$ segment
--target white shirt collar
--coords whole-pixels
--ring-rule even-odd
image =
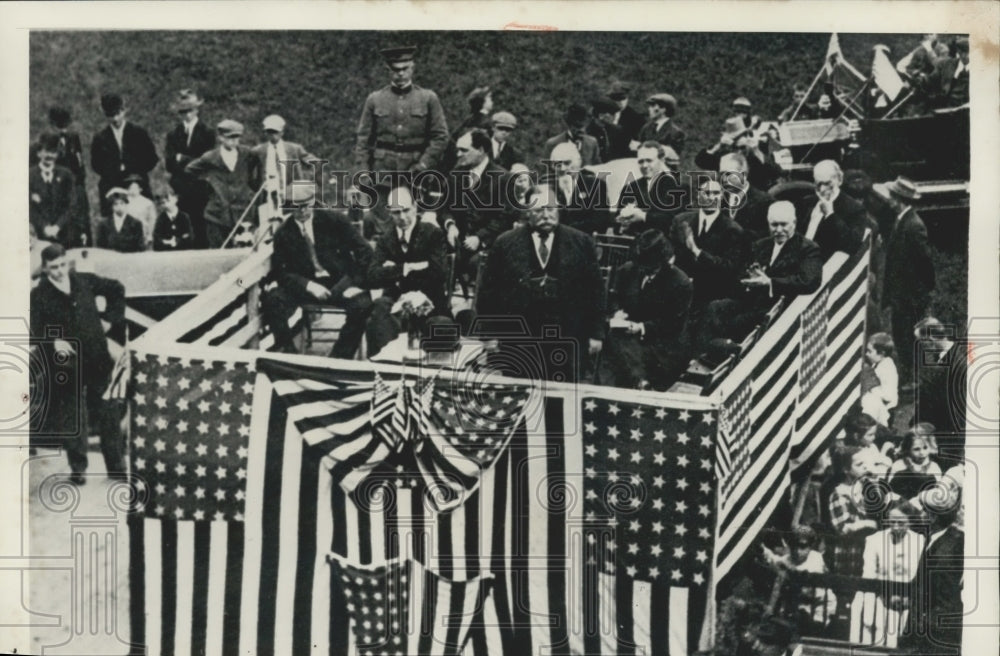
[[[116,231],[121,232],[127,214],[121,216],[115,215],[117,214],[112,214],[112,218],[114,227]]]
[[[409,228],[404,230],[396,229],[397,236],[400,237],[401,241],[404,241],[408,244],[410,244],[413,232],[415,228],[417,222],[415,221]]]
[[[489,158],[484,158],[479,164],[474,167],[471,171],[477,180],[481,180],[483,176],[484,172],[487,167],[489,163]]]
[[[702,223],[705,223],[705,231],[710,230],[716,219],[720,216],[721,212],[717,211],[712,215],[706,214],[704,208],[699,211],[699,222],[697,228],[697,232],[700,232]]]

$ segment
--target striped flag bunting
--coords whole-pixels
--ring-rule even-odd
[[[814,297],[806,310],[800,317],[802,350],[800,381],[800,395],[806,395],[812,390],[826,369],[826,352],[827,304],[829,296],[829,288],[824,288]]]
[[[331,554],[332,576],[336,591],[350,619],[351,631],[347,653],[362,656],[385,654],[390,656],[429,655],[456,655],[462,653],[468,641],[473,623],[482,624],[483,601],[488,592],[489,575],[459,582],[447,580],[428,570],[415,561],[394,559],[376,567],[352,565],[336,554]]]

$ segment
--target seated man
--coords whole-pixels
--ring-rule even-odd
[[[386,208],[394,222],[394,229],[379,236],[375,243],[375,254],[368,271],[368,283],[371,288],[383,288],[382,296],[374,301],[371,318],[368,327],[368,350],[371,355],[378,353],[385,345],[397,337],[402,327],[397,319],[390,314],[393,304],[404,292],[421,291],[434,305],[433,315],[450,316],[449,299],[445,289],[448,274],[445,256],[445,237],[440,228],[433,223],[418,220],[416,207],[410,191],[404,187],[398,187],[390,191]]]
[[[112,213],[110,217],[104,218],[98,223],[95,238],[95,245],[99,248],[115,250],[122,252],[140,252],[145,250],[146,245],[143,225],[139,220],[127,213],[129,198],[128,192],[120,187],[114,187],[108,191],[106,195],[110,202]]]
[[[824,261],[828,260],[833,253],[840,251],[852,256],[861,245],[865,229],[868,227],[868,217],[863,205],[845,193],[841,193],[843,174],[839,165],[835,160],[823,160],[814,165],[813,174],[817,195],[806,198],[799,213],[800,219],[799,231],[805,238],[814,242],[818,245]]]
[[[735,116],[726,119],[723,131],[715,144],[698,152],[694,161],[696,166],[703,170],[710,171],[719,171],[721,157],[728,153],[740,153],[747,159],[747,176],[750,184],[759,189],[769,189],[784,174],[774,160],[773,151],[765,154],[761,147],[760,139],[745,122],[742,116]]]
[[[664,159],[666,147],[654,141],[649,141],[640,145],[637,155],[639,168],[642,175],[638,180],[631,180],[626,184],[619,202],[620,210],[616,219],[619,231],[624,234],[636,235],[650,228],[654,228],[667,235],[675,215],[684,209],[682,205],[685,195],[676,178],[667,168]]]
[[[721,156],[719,167],[719,179],[723,186],[722,211],[727,214],[754,240],[768,236],[767,214],[772,198],[765,192],[751,185],[749,179],[749,164],[747,159],[742,153],[734,152]]]
[[[652,229],[640,234],[636,240],[634,259],[620,269],[615,293],[608,306],[614,311],[601,359],[600,384],[631,388],[666,390],[686,365],[687,353],[683,341],[692,295],[692,281],[674,265],[673,248],[661,231]]]
[[[543,154],[552,152],[559,144],[571,144],[576,148],[582,165],[586,166],[602,162],[602,154],[597,139],[587,133],[587,129],[590,119],[588,110],[585,106],[578,104],[572,104],[567,110],[564,120],[567,130],[547,140],[542,150]]]
[[[558,204],[560,223],[586,233],[603,232],[610,226],[610,215],[607,188],[605,180],[588,170],[582,168],[580,153],[573,143],[560,143],[551,150],[550,159],[553,173],[546,176],[541,182],[554,190],[554,196]]]
[[[303,183],[291,187],[294,220],[288,220],[275,232],[271,265],[278,286],[263,296],[262,303],[263,314],[275,337],[277,347],[284,352],[297,352],[292,341],[294,335],[287,322],[296,307],[305,304],[322,304],[345,309],[346,321],[329,356],[346,359],[353,358],[360,344],[372,304],[370,293],[363,288],[371,264],[372,249],[344,214],[315,207],[315,184]]]
[[[771,236],[757,241],[753,244],[751,264],[741,282],[745,290],[740,297],[713,301],[706,309],[704,326],[710,338],[725,337],[740,341],[763,319],[767,312],[779,299],[814,293],[821,286],[823,261],[818,246],[795,231],[795,208],[789,201],[778,201],[771,205],[768,212],[768,220]]]

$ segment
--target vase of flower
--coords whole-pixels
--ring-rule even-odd
[[[422,356],[421,347],[423,319],[429,315],[433,309],[433,305],[426,295],[418,291],[411,291],[401,295],[392,308],[391,313],[398,318],[401,328],[401,335],[405,335],[407,355],[407,359],[418,359]]]

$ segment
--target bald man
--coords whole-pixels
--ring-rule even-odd
[[[402,325],[391,314],[392,305],[404,292],[417,291],[424,293],[435,306],[432,314],[450,316],[449,298],[445,288],[447,277],[445,234],[436,224],[418,219],[416,206],[409,190],[403,186],[390,190],[387,203],[387,210],[393,222],[393,228],[381,234],[375,241],[375,253],[368,271],[368,285],[373,289],[382,288],[382,295],[374,303],[367,333],[369,354],[376,354],[399,334]]]
[[[554,146],[547,161],[548,172],[541,182],[555,191],[556,202],[559,208],[560,223],[587,233],[604,232],[611,226],[611,217],[605,180],[592,172],[582,168],[581,154],[574,143],[565,142]]]
[[[726,337],[740,341],[762,320],[769,309],[782,298],[789,300],[799,295],[812,294],[818,290],[822,282],[823,259],[817,245],[796,231],[795,209],[791,202],[779,201],[771,204],[768,210],[768,223],[770,235],[753,243],[751,264],[740,281],[746,291],[739,299],[725,299],[711,302],[706,310],[706,325],[711,337]]]
[[[816,195],[808,200],[799,214],[798,231],[805,237],[818,245],[824,261],[828,260],[834,252],[842,252],[853,255],[861,245],[868,218],[863,205],[845,193],[841,193],[843,174],[838,163],[832,160],[823,160],[814,166],[813,173]]]

